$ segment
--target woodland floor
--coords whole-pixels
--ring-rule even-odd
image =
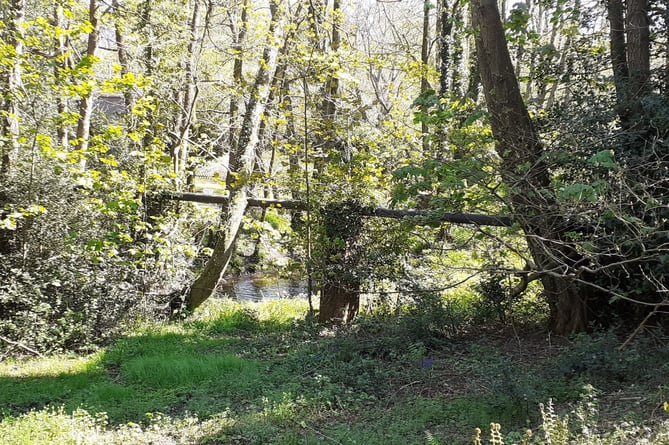
[[[141,328],[92,355],[6,360],[0,363],[0,445],[63,443],[179,444],[469,444],[475,427],[483,429],[484,444],[491,422],[500,422],[508,443],[520,442],[522,434],[529,427],[537,440],[546,428],[557,428],[569,411],[572,436],[586,438],[578,443],[669,443],[669,415],[662,406],[669,398],[669,348],[665,338],[647,334],[620,352],[620,340],[610,333],[568,338],[552,336],[535,327],[504,326],[468,327],[447,335],[436,333],[424,316],[362,317],[350,328],[327,328],[303,321],[303,303],[291,300],[244,306],[222,300],[213,302],[193,318],[179,323]],[[542,420],[540,404],[557,417]]]

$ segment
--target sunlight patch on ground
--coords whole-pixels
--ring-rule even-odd
[[[38,377],[57,376],[69,374],[78,374],[88,372],[99,364],[103,353],[96,353],[91,355],[82,357],[62,356],[56,356],[17,361],[10,360],[0,363],[0,376],[11,377]]]

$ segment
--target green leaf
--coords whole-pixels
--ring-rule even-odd
[[[602,150],[593,155],[588,161],[590,164],[601,167],[607,168],[614,169],[618,168],[618,164],[616,163],[614,158],[614,154],[612,150]]]

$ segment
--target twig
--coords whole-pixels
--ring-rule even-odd
[[[23,344],[19,342],[16,342],[7,338],[3,336],[0,336],[0,340],[1,340],[10,345],[18,347],[24,350],[36,355],[43,358],[43,354],[42,354],[38,351]]]
[[[310,426],[303,422],[302,422],[298,424],[300,425],[300,426],[313,432],[320,436],[324,439],[332,442],[339,445],[343,445],[343,443],[333,438],[326,435],[320,431]]]
[[[649,319],[659,311],[660,305],[657,305],[644,319],[629,337],[625,341],[617,350],[621,351],[626,348],[629,343],[642,331]]]

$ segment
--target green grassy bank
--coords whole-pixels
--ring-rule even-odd
[[[481,428],[480,443],[669,444],[669,416],[662,404],[669,399],[669,348],[662,338],[646,337],[620,352],[618,340],[611,334],[565,339],[518,328],[464,328],[448,333],[434,326],[434,315],[411,311],[398,317],[367,315],[343,330],[305,322],[306,302],[291,300],[242,306],[227,300],[214,300],[184,322],[137,329],[105,349],[86,357],[63,356],[0,362],[0,444],[86,444],[476,444],[475,428]],[[490,432],[490,423],[501,423],[501,433]]]

